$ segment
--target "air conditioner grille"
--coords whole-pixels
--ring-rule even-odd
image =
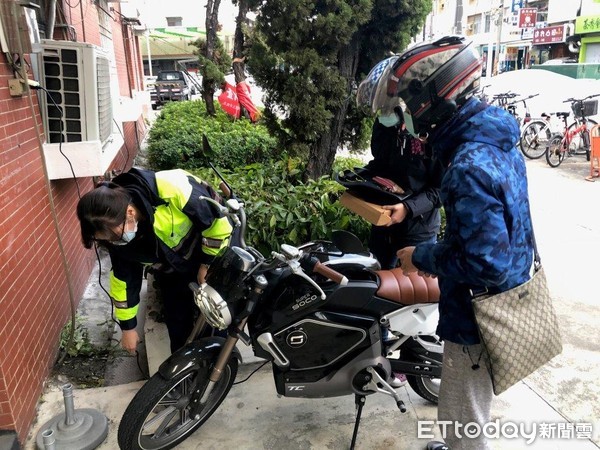
[[[107,58],[99,57],[97,59],[97,78],[98,82],[97,86],[98,92],[98,105],[99,131],[100,137],[102,141],[106,140],[112,133],[112,110],[110,90],[110,65]]]
[[[48,93],[42,101],[47,143],[70,143],[99,141],[103,148],[112,140],[113,124],[111,89],[111,73],[112,69],[110,55],[99,47],[86,43],[43,40],[42,45],[43,50],[40,55],[39,64],[41,68],[41,80]]]
[[[43,56],[45,81],[45,85],[48,92],[48,139],[50,143],[69,142],[79,142],[83,140],[82,132],[81,115],[71,113],[75,109],[79,111],[82,107],[78,80],[82,75],[79,70],[77,50],[63,49],[59,52],[51,53]],[[61,114],[65,110],[70,110],[71,114]]]

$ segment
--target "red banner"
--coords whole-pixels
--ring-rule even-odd
[[[554,26],[534,30],[532,45],[548,43],[553,43],[564,42],[565,39],[564,34],[564,28],[564,25]]]
[[[535,26],[537,15],[537,8],[520,8],[519,13],[519,19],[518,24],[519,28],[532,28]]]
[[[250,91],[250,86],[246,81],[242,81],[236,85],[236,91],[239,102],[248,112],[250,116],[250,120],[253,122],[257,121],[260,115],[259,111],[253,103],[251,98]]]
[[[225,83],[223,87],[223,92],[218,96],[218,100],[223,110],[227,113],[236,118],[240,118],[240,106],[237,94],[236,93],[235,87],[228,83]]]

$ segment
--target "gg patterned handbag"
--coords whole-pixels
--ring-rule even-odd
[[[532,278],[525,283],[507,291],[494,295],[474,298],[472,302],[482,343],[489,357],[489,370],[492,380],[494,394],[498,395],[530,374],[562,352],[562,345],[557,318],[547,286],[545,274],[541,264],[534,237],[535,272]]]

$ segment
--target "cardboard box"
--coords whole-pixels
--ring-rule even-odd
[[[344,192],[339,201],[344,206],[365,219],[372,224],[378,226],[387,225],[391,220],[391,211],[383,209],[383,207],[372,203],[367,202],[356,197],[348,192]]]

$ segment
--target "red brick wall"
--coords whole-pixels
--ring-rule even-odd
[[[3,53],[0,58],[0,337],[0,430],[16,430],[22,444],[35,417],[36,405],[45,381],[56,359],[61,329],[70,316],[71,304],[76,308],[95,262],[95,254],[81,245],[79,227],[75,212],[78,199],[77,186],[83,194],[92,188],[92,179],[62,180],[50,181],[51,197],[49,196],[38,137],[43,140],[44,136],[36,95],[32,94],[33,111],[27,95],[11,97],[8,91],[8,80],[14,78]],[[100,45],[97,9],[94,3],[81,1],[77,8],[68,8],[67,20],[74,24],[77,40]],[[111,165],[111,169],[120,170],[130,167],[140,141],[146,130],[142,118],[137,121],[119,125],[124,136],[125,144]],[[120,22],[112,25],[121,95],[129,96],[130,86],[136,90],[136,79],[128,75],[127,64],[133,68],[128,72],[133,73],[139,65],[139,61],[127,62],[123,42]],[[61,242],[70,272],[70,290],[61,252]],[[59,243],[53,218],[53,210],[56,214],[60,235]],[[62,30],[53,35],[58,39],[64,38]]]
[[[43,383],[55,359],[60,330],[67,319],[70,308],[67,281],[60,254],[40,152],[38,133],[43,134],[36,96],[32,95],[33,111],[27,95],[11,98],[6,84],[13,77],[3,55],[0,60],[0,190],[0,285],[0,343],[0,429],[15,429],[23,439],[35,413],[35,408]],[[74,270],[72,283],[75,303],[81,294],[93,265],[92,255],[82,251],[76,235],[77,225],[73,210],[77,197],[74,181],[52,183],[56,212],[67,259]]]

